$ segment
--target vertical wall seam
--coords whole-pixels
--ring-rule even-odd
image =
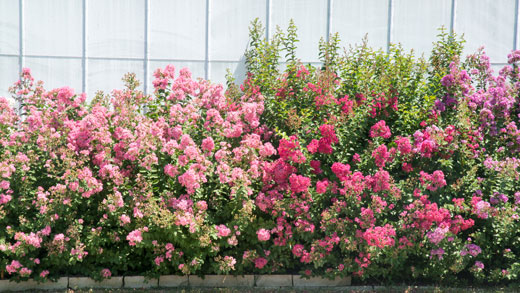
[[[392,37],[393,23],[393,15],[394,9],[393,4],[393,0],[388,0],[388,14],[387,41],[387,52],[389,52],[391,43],[393,41]]]
[[[332,12],[333,0],[328,0],[327,3],[327,19],[326,34],[326,38],[327,44],[330,40],[331,29],[332,21]]]
[[[143,66],[144,72],[144,80],[143,85],[145,95],[146,94],[148,94],[148,85],[149,63],[149,30],[150,8],[150,2],[149,0],[145,0],[145,4],[144,27],[144,62]]]
[[[450,25],[450,33],[454,33],[456,28],[456,0],[452,0],[451,3],[451,8]]]
[[[266,28],[265,32],[266,36],[265,37],[268,42],[270,40],[270,36],[271,28],[270,30],[271,16],[271,12],[272,0],[266,0]]]
[[[517,50],[518,48],[518,41],[519,23],[519,0],[515,0],[515,11],[514,36],[513,46],[513,50]]]
[[[24,5],[23,0],[19,0],[19,57],[19,73],[21,74],[24,64],[24,35]]]
[[[207,81],[210,77],[210,64],[209,60],[210,56],[209,52],[210,44],[210,0],[206,0],[206,14],[205,16],[206,20],[206,24],[205,45],[205,78]]]
[[[85,93],[87,92],[87,76],[88,72],[87,65],[88,67],[87,56],[87,0],[83,0],[82,3],[82,92]]]

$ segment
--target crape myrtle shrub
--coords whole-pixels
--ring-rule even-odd
[[[517,153],[520,145],[516,123],[519,118],[518,84],[520,52],[514,52],[508,56],[509,63],[494,77],[488,58],[482,50],[460,61],[464,41],[442,31],[428,61],[414,58],[413,53],[404,53],[400,46],[392,46],[388,53],[371,49],[364,43],[339,54],[338,35],[332,35],[329,42],[320,42],[321,69],[303,65],[294,56],[296,32],[292,24],[286,33],[278,32],[270,43],[262,39],[262,27],[256,21],[251,28],[252,45],[246,56],[250,73],[244,87],[257,89],[265,95],[265,109],[260,121],[275,132],[273,143],[279,152],[257,201],[257,207],[278,216],[277,222],[282,222],[291,233],[280,235],[282,243],[294,243],[290,252],[303,263],[309,264],[301,270],[307,274],[341,275],[346,271],[360,277],[373,280],[406,281],[416,280],[453,282],[459,280],[483,282],[505,282],[518,279],[518,215],[516,210],[520,202]],[[277,56],[285,53],[285,69],[280,69]],[[282,227],[277,223],[276,232]]]
[[[18,103],[17,109],[10,107],[6,99],[0,98],[0,266],[3,277],[18,280],[33,278],[41,281],[65,275],[85,275],[98,279],[119,275],[203,274],[296,273],[329,277],[352,275],[373,282],[465,282],[500,283],[516,281],[520,270],[518,162],[517,154],[520,150],[519,103],[520,51],[509,55],[509,64],[495,76],[483,51],[461,59],[462,41],[453,35],[442,32],[427,62],[395,45],[387,52],[371,50],[365,42],[341,53],[337,34],[320,43],[321,67],[302,64],[296,57],[297,37],[293,23],[286,32],[279,31],[267,42],[258,20],[251,25],[251,43],[246,55],[248,76],[240,87],[229,78],[227,89],[204,80],[193,80],[189,71],[168,66],[155,72],[153,96],[141,93],[134,75],[125,76],[126,89],[98,95],[90,102],[67,87],[47,91],[26,69],[11,90]]]

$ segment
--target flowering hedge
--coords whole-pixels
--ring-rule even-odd
[[[494,76],[483,50],[461,61],[462,42],[453,35],[441,34],[428,63],[395,45],[388,53],[372,50],[363,43],[340,56],[337,35],[320,45],[323,67],[303,66],[294,55],[296,32],[292,24],[287,33],[278,32],[270,42],[264,40],[258,22],[251,27],[251,48],[247,53],[248,77],[240,87],[229,81],[227,89],[204,80],[194,80],[186,68],[177,73],[172,65],[154,72],[154,95],[142,94],[133,75],[126,76],[127,88],[107,95],[99,94],[88,103],[85,94],[77,94],[67,87],[47,91],[25,68],[20,80],[10,89],[21,106],[14,110],[3,97],[0,101],[0,227],[0,270],[9,278],[42,280],[67,274],[88,276],[99,279],[122,274],[193,274],[296,273],[329,277],[350,275],[381,281],[439,281],[504,282],[516,280],[520,271],[519,177],[520,133],[519,129],[520,50],[509,55],[509,64]],[[278,65],[282,50],[286,52],[286,69]]]

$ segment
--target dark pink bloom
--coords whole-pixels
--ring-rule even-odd
[[[349,174],[350,175],[351,174],[350,169],[350,165],[346,164],[338,163],[340,162],[335,162],[331,167],[332,172],[342,181],[346,180]]]
[[[313,168],[312,173],[316,174],[320,174],[324,171],[321,170],[321,162],[317,160],[313,160],[310,162],[310,166]]]
[[[310,178],[304,176],[293,174],[289,177],[289,178],[291,190],[296,193],[305,192],[307,191],[310,186],[311,183]]]
[[[255,266],[255,268],[261,269],[267,264],[267,260],[266,259],[262,257],[259,257],[254,260]]]
[[[328,138],[322,137],[318,142],[318,149],[317,149],[319,153],[328,154],[332,154],[333,150],[333,149],[331,145],[332,142],[330,138]]]
[[[300,150],[299,142],[295,136],[290,136],[289,140],[283,139],[280,140],[280,143],[278,148],[278,152],[279,156],[284,160],[289,161],[302,164],[301,163],[305,162],[306,158]]]
[[[372,152],[372,156],[375,160],[375,164],[380,168],[382,168],[384,167],[386,162],[389,160],[390,156],[390,154],[387,149],[386,144],[385,146],[384,144],[379,146]]]
[[[381,120],[371,127],[370,132],[370,137],[374,138],[377,137],[382,137],[386,139],[390,138],[391,136],[391,132],[389,127],[387,126],[385,121],[383,120]]]
[[[335,144],[339,142],[339,141],[334,130],[334,125],[324,124],[320,126],[319,129],[323,138],[329,139],[331,142],[331,143]]]
[[[316,184],[316,191],[318,194],[322,194],[326,192],[327,190],[328,184],[329,186],[329,181],[326,179],[315,182],[317,183]]]
[[[412,150],[412,146],[410,142],[409,138],[405,137],[400,137],[396,142],[399,152],[401,152],[403,154],[407,154],[411,152]]]
[[[309,144],[307,147],[308,151],[311,153],[316,153],[318,151],[319,141],[315,139],[313,139]]]

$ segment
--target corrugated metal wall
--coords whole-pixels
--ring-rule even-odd
[[[150,90],[153,70],[167,64],[190,68],[195,77],[204,77],[216,82],[223,82],[227,67],[240,79],[244,74],[244,52],[248,43],[248,27],[251,20],[257,17],[267,26],[267,35],[272,35],[277,25],[285,28],[291,18],[295,20],[300,40],[298,51],[303,62],[318,62],[318,40],[332,32],[339,32],[343,45],[359,42],[367,32],[370,45],[387,49],[389,43],[401,42],[407,49],[414,49],[420,54],[428,52],[440,26],[463,33],[467,41],[466,52],[472,52],[484,44],[495,68],[505,65],[507,53],[518,47],[518,18],[519,0],[0,0],[0,96],[7,96],[7,88],[15,81],[22,66],[31,68],[36,78],[45,81],[47,89],[67,85],[91,95],[98,90],[109,90],[122,86],[121,77],[126,72],[135,72],[142,81],[144,90]]]

